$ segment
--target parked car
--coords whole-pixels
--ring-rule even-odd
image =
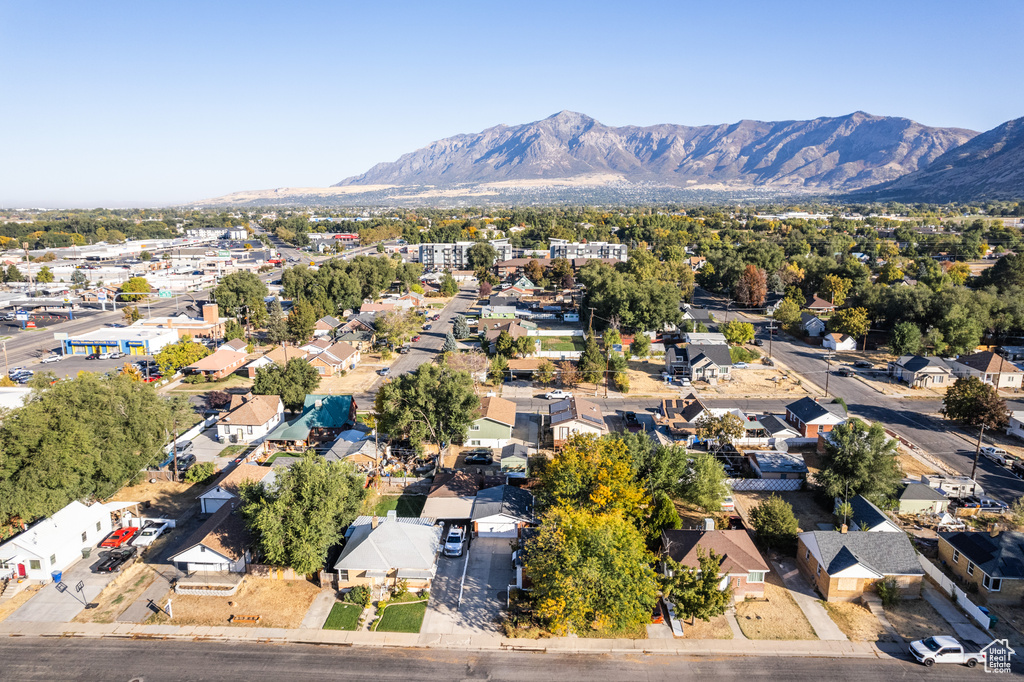
[[[723,501],[721,505],[721,511],[726,511],[731,512],[735,511],[735,502],[733,496],[726,496]]]
[[[556,389],[547,393],[542,396],[546,399],[553,400],[559,400],[571,398],[573,397],[573,394],[569,392],[560,389]]]
[[[166,522],[150,522],[145,525],[132,541],[132,545],[144,547],[150,545],[170,528],[170,524]]]
[[[126,566],[136,557],[138,550],[136,547],[120,547],[107,553],[106,558],[95,568],[96,572],[115,572],[119,571]]]
[[[463,555],[466,536],[465,529],[459,526],[452,526],[449,530],[444,543],[443,554],[448,557],[458,557]]]
[[[410,352],[411,350],[410,346],[404,345],[397,348],[396,352],[400,354],[406,354]]]
[[[853,377],[855,374],[855,372],[849,368],[844,368],[837,369],[837,375],[845,377]]]
[[[909,647],[910,654],[919,662],[929,667],[936,663],[952,663],[964,665],[972,668],[985,661],[987,655],[975,647],[962,644],[955,638],[950,636],[933,636],[926,639],[913,641]]]
[[[189,440],[181,441],[176,444],[175,448],[179,457],[191,453],[194,447],[193,441]]]
[[[110,352],[106,352],[99,354],[98,359],[103,360],[111,359],[112,357],[112,353]]]
[[[980,454],[994,462],[1002,466],[1006,465],[1008,455],[1004,449],[993,446],[985,446],[980,449]]]
[[[42,365],[43,364],[48,364],[57,362],[61,360],[63,356],[54,354],[47,357],[40,361]]]
[[[119,351],[115,351],[110,353],[110,358],[113,359],[119,359],[124,357],[127,355],[124,353]]]
[[[96,353],[90,353],[84,358],[87,360],[95,360],[100,358],[100,354]]]
[[[768,357],[764,357],[763,359],[762,357],[762,364],[766,365],[767,366],[774,366],[774,362],[772,358]]]
[[[493,462],[493,457],[489,454],[480,453],[467,456],[464,461],[467,465],[471,464],[476,465],[491,465]]]
[[[873,362],[861,360],[853,362],[853,366],[857,368],[862,368],[869,369],[874,367]]]
[[[385,367],[377,371],[377,372],[380,376],[385,377],[389,376],[391,372],[391,370],[389,367]]]
[[[106,548],[117,548],[127,544],[131,541],[132,537],[140,530],[136,527],[125,527],[114,531],[103,540],[99,546]]]
[[[179,454],[177,458],[177,471],[181,473],[186,471],[195,464],[196,458],[194,454],[189,454],[183,455]]]
[[[966,508],[976,508],[993,513],[1002,513],[1008,509],[1008,505],[1001,501],[990,497],[984,496],[977,497],[973,496],[960,499],[959,506]]]
[[[416,335],[412,337],[411,342],[415,343],[421,340],[421,335]]]
[[[757,338],[759,339],[755,339],[752,341],[753,345],[758,346],[762,346],[764,345],[764,341],[765,340]]]
[[[1011,466],[1011,473],[1019,478],[1024,479],[1024,461],[1017,460],[1013,462]]]
[[[432,325],[428,323],[429,324],[424,325],[423,328],[424,331],[428,331],[431,330],[432,326]]]
[[[749,365],[745,362],[738,362],[731,365],[735,369],[746,369]]]
[[[624,413],[623,419],[627,430],[635,432],[641,431],[643,428],[641,423],[638,418],[637,414],[633,411],[628,411]]]

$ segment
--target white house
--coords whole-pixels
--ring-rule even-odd
[[[1015,411],[1010,414],[1009,424],[1007,428],[1007,434],[1024,440],[1024,411]]]
[[[515,538],[519,536],[519,530],[534,521],[534,499],[531,493],[523,489],[507,485],[502,485],[477,492],[472,511],[473,530],[478,537]]]
[[[824,321],[812,314],[804,312],[801,315],[801,327],[809,337],[816,337],[823,334],[826,326]]]
[[[284,407],[280,397],[275,395],[254,395],[250,393],[243,396],[232,395],[228,411],[217,423],[217,435],[220,442],[228,441],[242,443],[260,442],[283,421]]]
[[[251,557],[249,549],[249,536],[243,519],[235,510],[236,502],[231,502],[223,505],[182,544],[182,549],[168,559],[179,569],[187,572],[244,573]]]
[[[608,432],[601,410],[596,404],[578,397],[572,397],[555,402],[549,406],[550,425],[553,433],[554,447],[560,447],[574,434],[581,433],[601,436]]]
[[[273,474],[275,470],[271,467],[248,464],[239,464],[215,484],[199,495],[201,514],[206,515],[215,513],[227,502],[238,497],[239,489],[243,483],[252,482],[269,482],[273,480]]]
[[[1011,362],[1003,357],[988,351],[962,356],[950,363],[953,374],[958,378],[975,377],[998,388],[1021,389],[1024,373]]]
[[[848,335],[835,333],[829,333],[824,336],[823,341],[823,347],[836,351],[849,351],[856,350],[856,340]]]
[[[51,516],[40,521],[0,545],[0,577],[7,575],[35,580],[51,580],[51,571],[63,571],[82,558],[82,549],[95,546],[112,531],[110,510],[100,503],[89,506],[75,500],[65,507]]]

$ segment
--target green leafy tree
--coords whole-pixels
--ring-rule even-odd
[[[399,346],[407,342],[422,325],[422,317],[412,310],[402,311],[396,309],[378,314],[374,320],[374,325],[377,338],[380,343],[391,346]]]
[[[213,298],[225,315],[236,317],[241,322],[249,322],[259,327],[263,325],[267,317],[267,307],[264,301],[268,294],[267,285],[254,273],[246,271],[240,271],[226,275],[221,282],[213,291]]]
[[[122,310],[122,316],[125,322],[125,324],[130,325],[142,318],[137,306],[125,306]]]
[[[296,303],[291,311],[288,315],[286,324],[290,339],[298,345],[306,344],[313,336],[317,319],[316,313],[311,305],[303,299]]]
[[[265,333],[265,337],[267,342],[274,345],[280,344],[289,339],[289,333],[287,323],[284,318],[271,318],[267,323]]]
[[[867,336],[866,335],[870,327],[870,321],[868,315],[868,311],[864,308],[856,307],[837,310],[828,321],[828,325],[831,332],[845,334],[855,338]]]
[[[469,338],[471,334],[469,326],[465,317],[461,314],[455,316],[453,322],[453,328],[452,332],[457,339],[464,339]]]
[[[259,395],[280,395],[285,408],[293,412],[302,411],[306,395],[314,393],[319,386],[321,377],[317,371],[306,360],[299,358],[291,358],[284,367],[274,364],[258,368],[253,387],[253,393]]]
[[[650,340],[645,334],[639,333],[634,336],[630,349],[631,354],[635,357],[642,358],[646,358],[650,353],[651,345]]]
[[[542,506],[558,506],[585,509],[598,513],[619,511],[632,518],[639,517],[648,500],[644,489],[635,478],[630,452],[622,440],[613,438],[599,438],[592,435],[574,434],[546,465],[540,474],[541,488],[537,493]]]
[[[451,332],[446,334],[445,341],[440,352],[445,353],[458,352],[458,346],[454,336]]]
[[[467,251],[466,255],[469,268],[474,270],[479,268],[490,269],[494,264],[497,258],[498,254],[495,248],[490,243],[482,242],[473,245]]]
[[[787,298],[780,303],[773,316],[774,320],[778,322],[787,332],[792,333],[798,330],[800,325],[801,317],[800,305]]]
[[[652,558],[645,546],[644,539],[634,525],[617,514],[596,514],[588,510],[557,507],[543,515],[536,537],[527,543],[525,551],[525,571],[534,585],[531,594],[536,615],[556,634],[586,633],[596,629],[613,631],[634,629],[649,622],[651,610],[657,600],[657,581],[650,564]]]
[[[760,541],[769,548],[785,550],[791,550],[795,547],[798,528],[798,522],[793,512],[792,505],[773,493],[768,499],[763,501],[751,510],[750,514],[751,522]]]
[[[853,286],[852,281],[833,274],[828,274],[823,277],[821,288],[819,292],[822,297],[838,307],[843,305]]]
[[[753,340],[755,333],[753,325],[749,323],[734,320],[720,325],[719,330],[726,338],[729,343],[736,344],[740,344],[747,343]]]
[[[395,437],[406,437],[419,449],[425,441],[440,445],[463,441],[480,405],[469,372],[452,370],[447,364],[423,364],[414,372],[402,375],[382,385],[376,396],[375,407],[381,431]]]
[[[142,250],[139,255],[139,260],[143,262],[149,262],[152,258],[152,253],[148,251]]]
[[[446,297],[451,297],[456,295],[459,290],[458,285],[450,273],[446,271],[442,276],[440,283],[440,293]]]
[[[614,345],[622,344],[621,335],[617,329],[609,328],[604,331],[602,341],[606,351],[610,351]]]
[[[584,382],[596,384],[600,382],[606,367],[606,361],[598,346],[596,339],[592,331],[587,334],[584,350],[578,362],[579,371]]]
[[[659,546],[662,532],[666,529],[681,529],[682,523],[674,502],[665,492],[661,491],[654,494],[647,516],[644,522],[644,527],[647,537],[647,547],[653,551]]]
[[[558,377],[562,386],[568,388],[572,388],[578,385],[581,381],[581,377],[577,367],[571,360],[564,360],[558,364]]]
[[[919,327],[913,322],[906,321],[898,323],[893,329],[890,335],[890,348],[892,353],[897,356],[910,355],[915,355],[919,353],[922,343],[922,335]]]
[[[137,295],[126,295],[118,296],[122,300],[131,302],[135,302],[145,299],[145,294],[149,294],[152,290],[147,280],[143,277],[132,277],[120,287],[119,291],[126,294],[139,294]]]
[[[77,288],[86,285],[88,282],[88,278],[85,273],[81,271],[76,269],[72,274],[70,280],[73,285]],[[5,278],[4,281],[10,281]]]
[[[521,336],[516,338],[513,344],[513,351],[516,356],[525,357],[531,354],[535,348],[535,343],[533,339],[527,336]]]
[[[241,491],[241,512],[260,552],[268,564],[289,567],[302,575],[310,575],[322,569],[329,549],[343,538],[343,529],[357,517],[366,494],[361,479],[348,463],[327,461],[314,454],[308,454],[298,462],[280,470],[270,485],[262,483],[243,484]]]
[[[36,281],[43,284],[50,283],[54,282],[54,276],[51,269],[47,266],[42,266],[36,276]]]
[[[701,508],[706,512],[715,512],[720,510],[722,502],[729,493],[729,489],[726,483],[727,476],[723,466],[712,453],[701,453],[694,459],[688,475],[682,484],[681,497],[685,500]]]
[[[851,419],[847,423],[838,425],[832,429],[830,439],[826,442],[821,471],[814,478],[828,497],[848,499],[860,494],[878,504],[889,498],[893,497],[900,483],[902,473],[897,460],[897,442],[886,435],[883,426],[876,422],[869,427],[859,419]]]
[[[5,283],[16,282],[21,282],[25,281],[25,277],[17,267],[16,265],[12,264],[5,269],[3,276],[3,280]]]
[[[198,463],[188,469],[185,474],[184,478],[186,483],[202,483],[212,478],[215,473],[215,466],[213,462]]]
[[[535,377],[537,381],[548,386],[553,383],[555,378],[555,367],[553,363],[547,360],[543,360],[539,365]]]
[[[185,335],[176,343],[167,345],[153,357],[164,376],[170,376],[182,368],[197,362],[211,353],[210,349],[204,345],[193,341],[191,336]]]
[[[225,324],[224,340],[227,341],[244,338],[244,330],[241,325],[235,319],[229,319]]]
[[[507,357],[501,354],[497,354],[491,359],[488,374],[492,381],[496,385],[500,385],[508,375],[508,362]]]
[[[1009,416],[1005,400],[999,396],[995,386],[982,382],[978,377],[958,378],[947,391],[943,400],[944,406],[941,411],[945,417],[957,421],[962,425],[979,429],[971,477],[975,477],[980,450],[985,429],[1001,429],[1007,425]]]
[[[715,448],[720,449],[742,438],[745,434],[745,428],[744,421],[738,416],[730,411],[717,416],[710,414],[706,414],[699,419],[697,423],[698,428],[697,435],[704,440],[713,441]]]
[[[708,621],[723,614],[733,603],[732,588],[720,589],[722,581],[720,572],[723,557],[712,551],[706,551],[698,547],[699,568],[684,567],[667,556],[663,559],[672,575],[663,586],[663,591],[668,592],[668,597],[675,605],[678,611],[693,619]]]

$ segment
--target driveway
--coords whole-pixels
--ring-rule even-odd
[[[58,591],[55,583],[48,584],[5,620],[13,622],[69,622],[84,609],[84,604],[93,601],[119,573],[94,573],[90,568],[103,560],[99,552],[94,548],[89,559],[80,560],[63,573],[62,581],[69,588],[63,593]],[[84,583],[82,593],[77,592],[75,588],[79,582]]]
[[[421,632],[451,634],[500,633],[499,620],[506,601],[508,586],[513,577],[511,565],[511,550],[508,539],[490,538],[477,538],[472,540],[465,557],[452,559],[441,557],[431,591],[431,596]]]
[[[192,454],[195,454],[197,463],[210,462],[216,462],[218,454],[229,445],[220,443],[216,440],[217,434],[216,425],[204,430],[192,440],[193,446]]]

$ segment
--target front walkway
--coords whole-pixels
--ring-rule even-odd
[[[967,640],[983,646],[993,640],[993,636],[984,632],[978,627],[964,614],[943,594],[925,579],[922,589],[922,596],[950,625],[961,639]]]
[[[847,641],[847,637],[831,619],[813,589],[807,582],[794,564],[781,560],[772,562],[775,569],[782,578],[786,587],[807,619],[820,640],[831,641]]]
[[[331,612],[336,601],[336,596],[334,590],[325,590],[316,596],[309,608],[300,625],[300,629],[322,629],[322,628]]]

